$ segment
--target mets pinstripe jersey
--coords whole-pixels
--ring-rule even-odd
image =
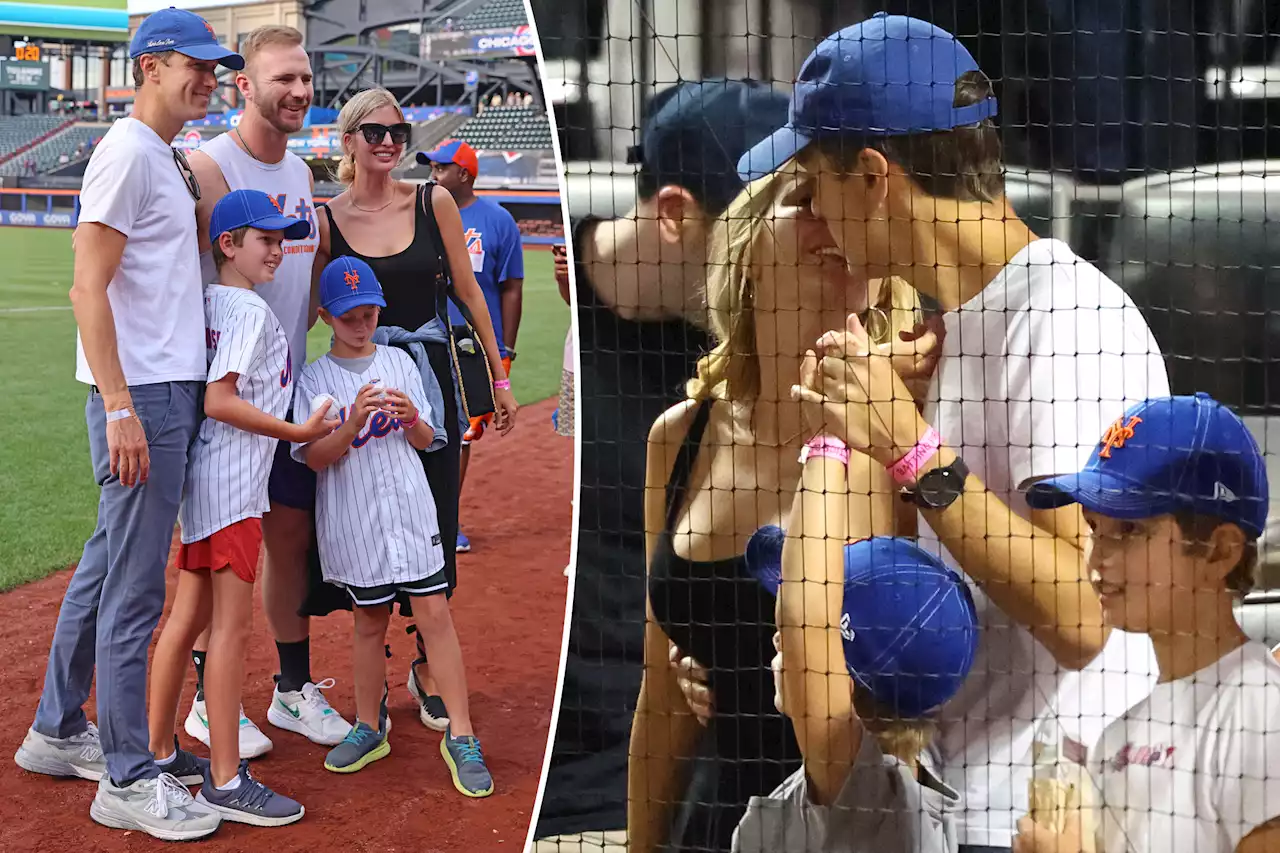
[[[312,224],[311,235],[301,240],[283,242],[283,257],[272,281],[259,286],[256,290],[277,315],[286,331],[294,361],[299,365],[305,364],[312,274],[319,239],[311,188],[309,166],[294,153],[288,151],[278,164],[265,164],[255,159],[238,146],[233,133],[223,133],[203,143],[199,150],[214,160],[231,190],[255,189],[267,193],[283,215],[307,221]],[[201,270],[206,283],[217,282],[216,271],[211,252],[201,254]]]
[[[251,290],[214,284],[204,290],[208,379],[209,384],[236,373],[238,396],[259,410],[278,418],[285,418],[293,396],[292,358],[284,328],[263,299]],[[269,508],[267,483],[277,439],[246,432],[211,418],[205,418],[190,453],[180,516],[183,544],[199,541],[243,519],[262,516]]]
[[[364,588],[419,581],[443,570],[444,561],[434,500],[420,460],[397,420],[382,412],[373,412],[344,456],[317,474],[316,527],[324,581],[336,584]],[[394,347],[378,346],[371,359],[363,360],[361,373],[352,371],[328,354],[307,365],[299,377],[293,418],[301,423],[310,415],[312,399],[326,393],[339,402],[339,416],[344,424],[362,386],[377,382],[405,393],[422,415],[429,410],[420,374],[410,355]],[[305,462],[305,445],[294,444],[293,455]]]

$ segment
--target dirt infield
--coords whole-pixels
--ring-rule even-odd
[[[422,727],[404,681],[414,648],[399,616],[392,620],[390,669],[392,730],[392,756],[346,778],[323,770],[325,748],[268,725],[265,718],[275,666],[274,648],[259,606],[253,648],[246,670],[245,710],[275,742],[274,751],[253,763],[258,778],[301,801],[308,811],[300,823],[275,830],[227,823],[198,849],[214,851],[413,851],[419,853],[522,851],[540,774],[555,689],[567,584],[561,572],[568,559],[571,520],[572,440],[555,435],[549,422],[554,400],[523,408],[517,432],[504,439],[490,433],[475,447],[463,501],[463,524],[475,551],[459,557],[459,586],[452,605],[467,662],[473,719],[495,779],[496,793],[485,800],[470,800],[455,792],[438,750],[440,736]],[[51,779],[21,771],[10,759],[29,726],[43,681],[45,659],[69,569],[0,596],[0,723],[0,851],[136,851],[160,849],[164,844],[144,835],[104,829],[88,818],[94,783]],[[312,621],[313,676],[338,679],[329,699],[350,720],[353,716],[349,613]],[[207,756],[206,750],[180,732],[184,746]],[[189,685],[182,703],[188,708],[194,688]]]

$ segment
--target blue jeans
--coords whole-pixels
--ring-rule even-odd
[[[121,786],[160,774],[150,750],[146,700],[148,648],[165,603],[165,571],[184,485],[188,452],[199,421],[201,382],[175,382],[130,387],[133,404],[149,443],[150,473],[146,484],[126,489],[111,472],[103,401],[94,390],[85,405],[93,470],[100,489],[97,527],[88,542],[64,596],[49,654],[44,687],[32,728],[47,737],[66,738],[87,730],[84,708],[97,670],[97,707],[102,746],[111,780]]]

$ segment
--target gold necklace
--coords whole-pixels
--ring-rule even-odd
[[[360,211],[373,213],[382,211],[392,204],[396,199],[396,195],[393,189],[392,197],[387,202],[376,208],[365,208],[355,203],[354,199],[349,199],[349,204],[353,207]]]

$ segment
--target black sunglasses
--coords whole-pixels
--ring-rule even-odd
[[[186,157],[184,152],[176,148],[172,149],[174,160],[187,187],[189,193],[192,197],[194,201],[199,202],[201,198],[201,191],[198,181],[193,172]]]
[[[376,123],[366,123],[358,126],[357,130],[362,133],[367,143],[371,145],[380,144],[389,132],[393,145],[406,145],[410,139],[412,127],[410,123],[400,123],[392,125],[387,125]]]

